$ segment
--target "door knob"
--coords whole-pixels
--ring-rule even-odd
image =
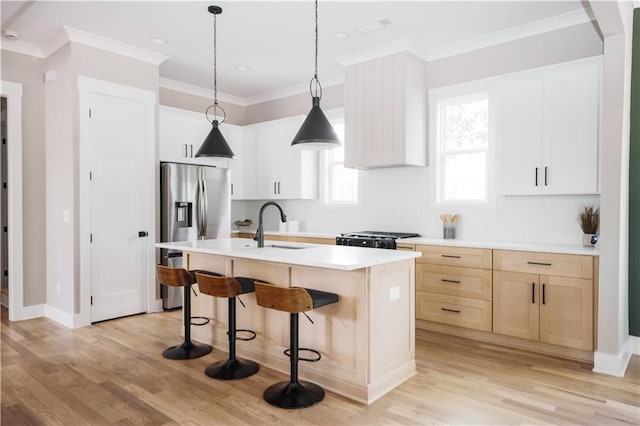
[[[139,231],[138,234],[138,236],[142,238],[142,237],[146,237],[148,236],[148,232],[146,231]]]

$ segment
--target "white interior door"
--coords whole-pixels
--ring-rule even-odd
[[[91,179],[90,184],[90,222],[91,232],[90,259],[91,270],[90,274],[92,303],[91,310],[91,321],[95,322],[147,311],[146,295],[148,254],[146,236],[140,236],[138,232],[148,232],[146,165],[147,120],[145,102],[95,93],[90,93],[89,100],[91,114],[88,123]]]

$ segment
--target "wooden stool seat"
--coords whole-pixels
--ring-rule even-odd
[[[298,380],[298,360],[319,361],[320,353],[311,349],[299,347],[299,313],[322,307],[340,301],[337,294],[317,290],[298,287],[282,287],[261,282],[255,282],[256,301],[260,306],[290,313],[290,348],[284,352],[290,357],[290,380],[286,382],[280,382],[271,386],[264,391],[263,397],[270,404],[281,408],[294,409],[308,407],[320,402],[324,397],[324,390],[314,383]],[[317,354],[318,358],[310,359],[300,358],[298,353],[302,350],[310,351]]]
[[[228,298],[228,320],[229,328],[228,332],[229,344],[229,356],[227,360],[214,363],[210,365],[205,369],[205,373],[210,377],[222,380],[231,380],[238,379],[250,376],[258,372],[260,366],[253,361],[240,359],[236,357],[236,340],[253,340],[256,334],[252,330],[236,329],[236,300],[237,296],[248,293],[254,292],[254,280],[250,278],[239,277],[214,276],[201,273],[195,273],[199,289],[202,294],[207,294],[214,297],[224,298]],[[244,339],[238,338],[236,333],[239,331],[252,333],[253,337]]]
[[[170,347],[163,351],[163,357],[176,360],[193,359],[206,355],[212,351],[212,346],[196,342],[191,340],[190,325],[191,327],[191,286],[196,282],[195,273],[188,271],[183,268],[172,268],[161,265],[157,265],[156,269],[159,282],[164,285],[184,288],[183,299],[184,342],[182,344]],[[206,273],[213,274],[211,272]]]

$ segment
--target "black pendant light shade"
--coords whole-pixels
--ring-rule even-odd
[[[234,158],[234,154],[219,129],[219,122],[215,119],[212,123],[212,128],[196,154],[195,157],[217,157]]]
[[[340,146],[341,142],[327,118],[320,108],[320,99],[322,95],[322,88],[318,79],[318,1],[315,0],[315,52],[314,75],[310,83],[310,89],[312,97],[312,108],[292,142],[290,146],[302,149],[318,150],[323,149],[332,149]],[[312,88],[315,83],[315,94]]]
[[[294,138],[291,145],[298,148],[315,150],[333,148],[341,145],[340,141],[332,126],[320,107],[320,97],[313,97],[313,105],[305,120]]]
[[[216,17],[222,13],[222,9],[217,6],[213,5],[208,7],[208,12],[214,15],[214,104],[207,108],[205,115],[209,121],[208,114],[209,110],[213,107],[215,119],[211,120],[212,128],[194,157],[215,157],[234,158],[234,154],[219,129],[219,122],[217,119],[216,110],[220,109],[224,114],[222,122],[226,119],[226,113],[222,107],[217,103],[217,40]]]

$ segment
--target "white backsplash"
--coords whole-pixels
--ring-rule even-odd
[[[429,169],[408,167],[360,171],[362,201],[358,206],[329,206],[318,200],[285,200],[279,201],[288,217],[294,218],[300,222],[300,231],[335,233],[368,230],[408,232],[416,232],[426,237],[442,238],[442,223],[439,216],[443,211],[432,205],[429,199]],[[478,211],[461,209],[449,212],[460,214],[457,232],[457,239],[538,243],[581,244],[582,234],[577,221],[577,211],[583,203],[599,203],[599,196],[550,196],[504,197],[500,196],[496,198],[495,209],[490,211]],[[250,218],[257,227],[257,214],[264,201],[232,201],[232,220]],[[279,215],[276,208],[265,210],[264,222],[266,230],[278,231]]]

